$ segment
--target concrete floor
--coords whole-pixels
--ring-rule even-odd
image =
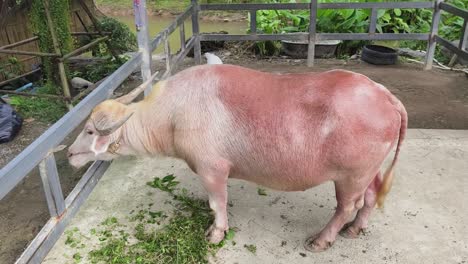
[[[238,243],[234,246],[230,243],[218,252],[212,262],[217,263],[439,263],[468,263],[468,131],[414,129],[409,131],[401,156],[392,190],[387,198],[384,210],[378,210],[372,215],[368,232],[355,241],[339,237],[331,249],[322,253],[311,253],[304,250],[303,242],[307,236],[317,233],[325,225],[332,215],[336,204],[332,184],[328,183],[308,191],[287,193],[267,190],[268,196],[258,196],[256,185],[238,180],[229,180],[229,201],[234,205],[229,208],[230,226],[238,228],[234,240]],[[162,202],[169,198],[164,194],[145,185],[156,176],[161,177],[173,172],[181,182],[181,186],[190,190],[195,197],[207,198],[196,177],[183,162],[167,158],[149,159],[124,158],[114,162],[68,228],[78,227],[83,234],[87,234],[107,217],[114,216],[120,219],[127,218],[130,211],[140,204],[155,203],[152,210],[169,210],[168,206]],[[64,234],[43,263],[73,263],[71,256],[78,251],[65,245]],[[257,248],[256,255],[244,249],[244,244],[254,244]],[[85,249],[78,250],[84,257],[95,242],[89,240]]]

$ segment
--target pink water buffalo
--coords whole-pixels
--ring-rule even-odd
[[[215,212],[215,221],[207,231],[208,239],[214,243],[220,242],[228,229],[227,204],[227,187],[228,177],[242,179],[281,191],[303,191],[327,181],[334,181],[337,203],[336,213],[322,231],[306,240],[305,248],[312,251],[322,251],[331,246],[339,232],[346,237],[355,238],[367,226],[370,213],[377,203],[381,205],[391,186],[394,168],[407,127],[407,114],[403,104],[383,86],[360,74],[341,70],[335,70],[319,73],[287,74],[272,74],[231,65],[203,65],[190,68],[158,83],[151,94],[142,101],[130,104],[138,91],[114,100],[108,100],[98,105],[93,111],[83,130],[69,150],[69,161],[74,167],[79,167],[93,160],[110,160],[122,155],[167,155],[185,160],[191,169],[198,174],[208,194],[210,207]],[[380,171],[382,163],[396,144],[396,151],[393,161],[382,177]],[[358,213],[353,221],[348,222],[356,209]]]

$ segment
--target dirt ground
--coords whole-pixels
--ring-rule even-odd
[[[423,71],[421,65],[415,64],[400,64],[392,66],[375,66],[356,60],[316,60],[316,66],[312,68],[305,67],[305,60],[297,60],[284,58],[258,59],[248,55],[240,56],[234,55],[229,52],[214,52],[223,59],[224,63],[235,64],[264,71],[277,72],[295,72],[322,71],[330,69],[344,69],[359,72],[384,85],[394,93],[404,104],[408,110],[410,128],[425,128],[468,129],[468,79],[463,73],[437,70]],[[0,201],[0,263],[13,263],[29,242],[43,226],[49,217],[40,179],[37,171],[33,171],[30,175],[17,186],[14,191]],[[33,121],[25,124],[19,135],[13,142],[0,145],[0,167],[2,167],[45,130],[49,125]],[[85,170],[75,171],[67,164],[64,152],[56,154],[63,189],[66,194],[72,189]],[[193,59],[187,59],[179,70],[193,65]],[[139,83],[134,81],[127,84],[123,92]],[[166,63],[158,62],[153,66],[160,70]],[[63,143],[68,144],[74,139],[73,135]]]

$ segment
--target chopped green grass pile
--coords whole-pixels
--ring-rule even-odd
[[[102,222],[98,229],[91,229],[91,235],[96,236],[100,242],[99,247],[88,253],[87,260],[92,263],[109,263],[116,264],[125,263],[148,264],[159,263],[163,264],[184,263],[208,263],[208,257],[215,254],[218,249],[225,245],[227,240],[232,240],[234,236],[234,231],[230,229],[224,241],[217,245],[210,244],[205,238],[205,231],[214,220],[207,201],[192,198],[185,189],[180,190],[176,189],[178,183],[173,175],[169,175],[163,178],[156,178],[147,185],[170,194],[174,200],[169,203],[174,206],[174,210],[168,214],[162,211],[153,211],[146,209],[133,210],[129,218],[130,222],[135,224],[131,233],[124,231],[117,218],[111,217]],[[73,258],[77,264],[85,257],[76,252]],[[69,243],[82,244],[75,241],[76,234],[72,233]]]

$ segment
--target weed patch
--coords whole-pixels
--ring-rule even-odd
[[[32,97],[11,96],[10,104],[14,106],[17,111],[25,118],[33,118],[39,120],[43,122],[55,122],[61,118],[67,111],[66,104],[62,101],[52,99]]]

